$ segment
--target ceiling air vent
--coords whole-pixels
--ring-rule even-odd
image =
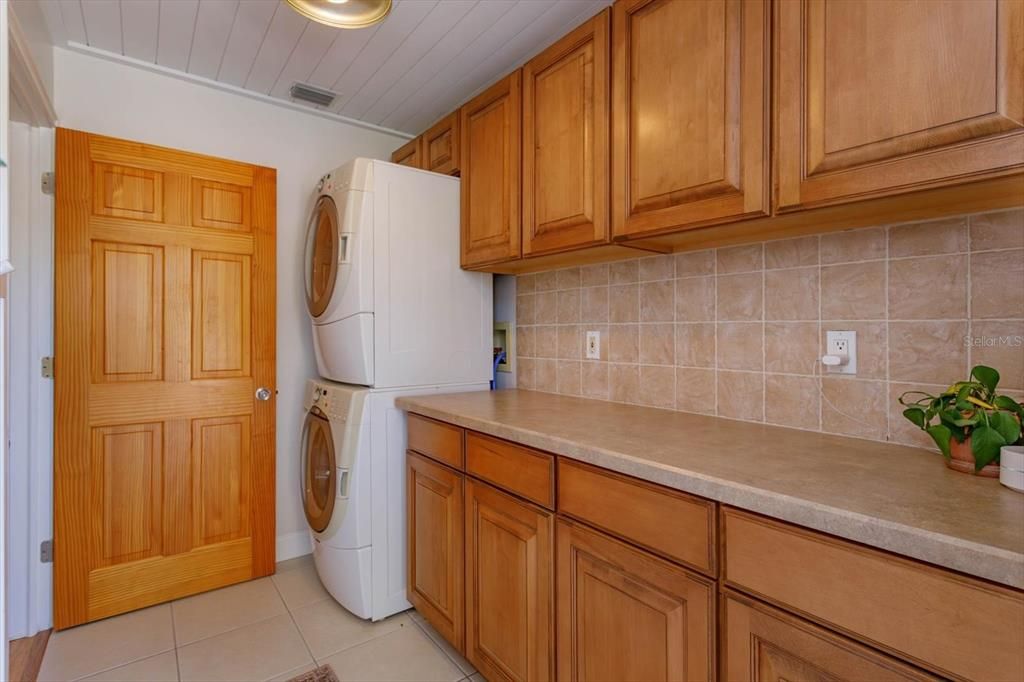
[[[336,93],[323,89],[314,86],[309,84],[295,82],[290,89],[290,93],[293,98],[322,106],[328,106],[335,100]]]

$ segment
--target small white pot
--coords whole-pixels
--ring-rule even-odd
[[[1024,446],[1003,446],[1000,451],[1000,481],[1003,485],[1020,492],[1024,492]]]

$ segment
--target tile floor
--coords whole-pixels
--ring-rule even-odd
[[[483,678],[413,610],[370,624],[351,615],[331,598],[318,579],[310,556],[280,563],[276,575],[58,632],[51,636],[39,675],[40,682],[83,680],[126,682],[287,680],[322,663],[331,665],[341,681],[483,682]]]

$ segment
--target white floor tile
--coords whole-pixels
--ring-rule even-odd
[[[85,678],[88,682],[178,682],[178,675],[177,656],[175,651],[169,651],[164,653],[104,672],[97,675]]]
[[[330,655],[380,636],[401,627],[416,627],[405,614],[398,614],[387,619],[374,623],[364,620],[353,615],[332,599],[328,599],[294,610],[292,614],[302,636],[315,659],[320,660]]]
[[[308,562],[292,569],[275,574],[272,578],[289,610],[294,610],[304,606],[331,598],[329,594],[321,583],[312,562]]]
[[[290,615],[284,614],[262,622],[250,625],[179,648],[178,653],[180,674],[183,682],[208,682],[270,680],[288,671],[313,663],[312,659]]]
[[[276,563],[276,572],[279,573],[285,572],[313,564],[313,554],[307,554],[280,562]]]
[[[331,665],[339,679],[343,681],[374,682],[457,682],[466,676],[423,632],[415,627],[403,627],[392,632],[324,659],[319,663]]]
[[[272,581],[268,577],[216,590],[177,601],[172,604],[176,642],[179,647],[253,623],[269,619],[274,616],[286,613],[286,607]]]
[[[471,675],[477,672],[474,666],[442,637],[426,620],[421,617],[416,623],[422,629],[435,645],[441,649],[462,671],[464,675]]]

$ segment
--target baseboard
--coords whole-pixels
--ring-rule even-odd
[[[280,535],[276,539],[276,561],[279,562],[305,555],[312,553],[311,539],[309,531],[304,530]]]

